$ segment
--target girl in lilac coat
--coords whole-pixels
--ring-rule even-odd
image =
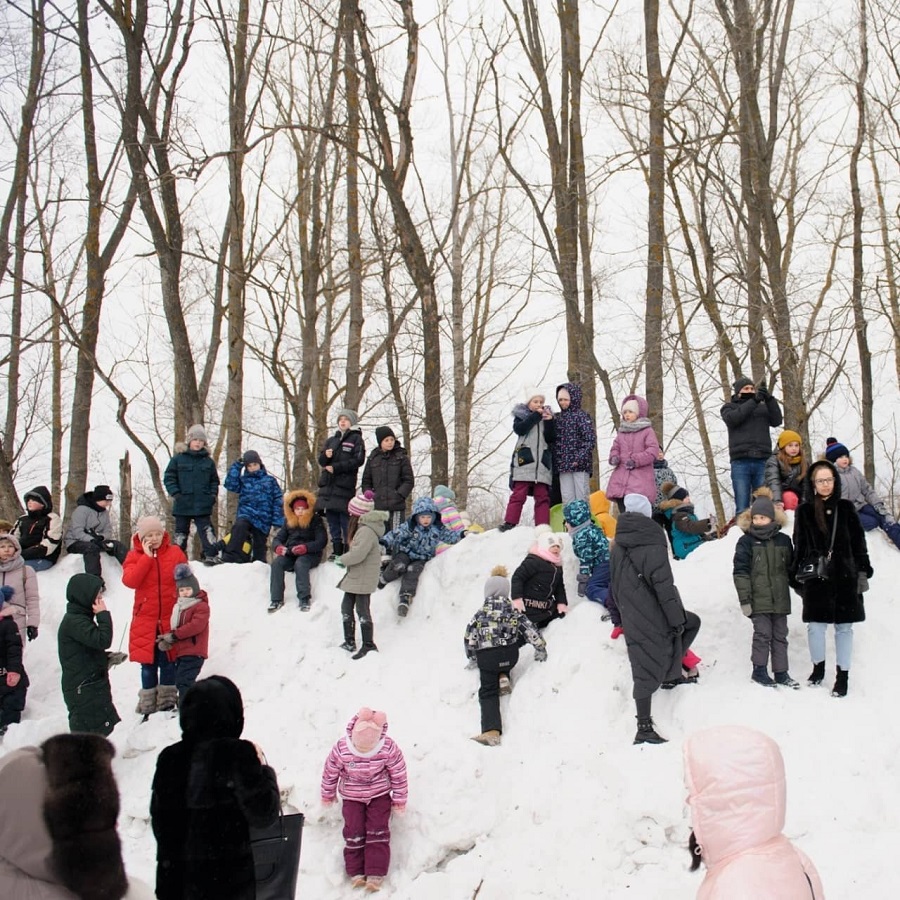
[[[625,397],[622,406],[622,421],[611,448],[608,461],[615,467],[606,490],[607,498],[616,502],[620,512],[624,511],[624,497],[630,493],[640,494],[647,497],[651,504],[655,502],[657,493],[653,465],[660,452],[659,444],[648,417],[648,403],[643,397],[632,394]]]
[[[401,750],[387,734],[386,714],[363,707],[348,723],[346,736],[334,745],[325,763],[321,787],[322,804],[331,805],[339,792],[343,800],[345,868],[353,887],[365,887],[369,892],[380,890],[390,864],[389,823],[392,809],[399,814],[404,814],[407,800],[407,775],[405,761]]]

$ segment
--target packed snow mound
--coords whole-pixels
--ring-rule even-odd
[[[680,748],[685,735],[713,724],[740,723],[764,730],[778,741],[785,756],[788,780],[787,835],[814,859],[829,897],[894,897],[892,867],[884,865],[900,842],[900,732],[884,695],[897,679],[893,663],[900,640],[900,613],[893,594],[900,577],[900,555],[879,532],[867,535],[875,574],[866,600],[869,620],[857,626],[849,696],[843,701],[829,696],[835,657],[830,633],[826,686],[806,687],[810,666],[798,598],[790,622],[790,667],[802,690],[765,689],[749,681],[751,623],[740,614],[730,570],[738,530],[672,564],[686,606],[701,615],[703,626],[694,648],[702,658],[700,684],[655,694],[653,714],[666,745],[637,747],[629,665],[623,640],[612,641],[600,607],[576,596],[576,560],[566,539],[564,560],[571,612],[546,630],[549,660],[541,665],[526,646],[513,675],[514,692],[503,700],[503,746],[488,749],[468,739],[479,731],[478,672],[465,669],[463,629],[482,601],[482,586],[492,567],[501,562],[512,572],[534,541],[532,527],[470,536],[427,565],[408,619],[397,618],[397,583],[372,596],[377,652],[355,662],[341,649],[340,568],[324,562],[313,573],[313,610],[299,612],[289,575],[284,609],[268,615],[269,568],[262,563],[193,568],[212,605],[210,655],[201,675],[226,674],[240,686],[246,709],[245,737],[261,744],[274,767],[288,807],[306,813],[297,897],[327,900],[346,896],[339,804],[326,811],[318,800],[323,762],[351,716],[363,705],[387,711],[390,733],[407,756],[410,790],[408,813],[392,820],[392,863],[384,894],[391,897],[496,900],[543,898],[693,898],[703,874],[688,872],[688,825]],[[157,752],[180,737],[177,719],[158,713],[143,725],[134,710],[139,684],[138,666],[129,662],[112,670],[113,693],[123,720],[111,737],[118,750],[115,768],[122,796],[121,830],[129,872],[153,884],[156,849],[147,813]],[[55,643],[68,577],[81,570],[81,558],[68,557],[40,576],[42,619],[39,638],[27,646],[26,663],[32,683],[23,723],[10,728],[0,752],[39,742],[67,728]],[[104,557],[107,599],[115,624],[114,649],[125,649],[133,594],[121,584],[118,564]]]

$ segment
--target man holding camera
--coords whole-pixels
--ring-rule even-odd
[[[92,492],[87,492],[79,497],[64,538],[64,544],[68,553],[76,553],[84,555],[84,568],[86,573],[102,577],[100,558],[101,552],[113,556],[122,564],[129,549],[120,542],[112,538],[112,526],[108,511],[114,496],[110,487],[106,485],[97,485]]]

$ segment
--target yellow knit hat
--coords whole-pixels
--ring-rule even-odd
[[[784,430],[778,438],[777,443],[778,448],[782,449],[787,445],[794,442],[802,445],[802,438],[797,432],[790,430]]]

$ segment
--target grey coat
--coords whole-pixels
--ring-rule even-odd
[[[870,505],[883,515],[890,515],[886,509],[884,501],[869,484],[860,470],[851,465],[845,469],[835,466],[840,479],[840,494],[842,498],[850,501],[858,512],[865,505]]]
[[[90,542],[93,538],[91,531],[98,535],[110,540],[113,536],[109,512],[95,504],[90,494],[83,494],[78,500],[65,534],[63,543],[66,548],[74,542],[81,541]]]
[[[686,623],[685,611],[673,578],[668,552],[667,538],[663,529],[652,520],[638,513],[626,512],[618,517],[615,540],[611,548],[611,582],[612,592],[620,613],[634,681],[633,699],[641,699],[651,696],[664,681],[676,679],[681,676],[681,637],[672,633],[673,629]]]
[[[541,413],[530,410],[526,404],[517,404],[513,410],[513,431],[517,437],[516,447],[513,453],[511,479],[517,481],[540,483],[551,485],[553,478],[552,446],[555,440],[556,425],[554,419],[544,420]]]
[[[376,590],[380,573],[382,548],[379,542],[384,533],[385,526],[389,513],[382,510],[372,510],[359,518],[358,528],[347,551],[342,555],[341,560],[347,571],[339,583],[337,588],[348,593],[368,595]]]

